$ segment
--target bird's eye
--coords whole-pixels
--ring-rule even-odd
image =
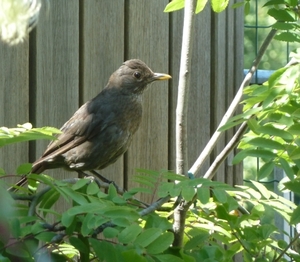
[[[141,73],[140,72],[136,72],[135,71],[134,76],[136,79],[140,79],[141,77]]]

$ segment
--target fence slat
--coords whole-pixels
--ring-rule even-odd
[[[144,105],[143,120],[140,128],[135,135],[129,151],[114,164],[101,172],[104,176],[114,181],[121,187],[130,188],[134,186],[132,180],[136,168],[141,168],[157,170],[164,169],[175,169],[175,117],[182,31],[183,10],[170,14],[162,12],[169,1],[165,0],[142,1],[136,0],[103,1],[95,0],[83,1],[55,0],[43,5],[37,29],[31,36],[30,41],[16,47],[10,47],[0,44],[0,89],[3,95],[0,99],[2,110],[0,117],[1,126],[13,126],[31,120],[35,126],[54,126],[59,128],[70,118],[80,105],[95,96],[106,84],[111,73],[118,68],[125,59],[138,58],[146,62],[156,72],[170,73],[174,78],[170,81],[156,82],[146,91],[143,100]],[[220,14],[213,14],[208,4],[202,13],[195,16],[191,79],[188,115],[188,128],[189,166],[191,166],[215,130],[241,81],[243,65],[243,10],[228,10]],[[31,162],[45,150],[48,141],[37,141],[37,146],[28,148],[27,144],[11,146],[0,151],[0,166],[13,173],[19,163],[26,162],[29,154]],[[215,179],[235,184],[242,183],[242,167],[231,167],[224,164]],[[46,173],[57,178],[76,177],[76,173],[66,173],[58,169]],[[233,132],[229,132],[219,143],[215,154],[221,151],[225,143]],[[212,159],[208,160],[200,174],[204,173]],[[153,196],[145,196],[143,201],[151,201]]]
[[[168,165],[168,81],[153,83],[145,93],[143,99],[143,117],[141,126],[134,137],[128,153],[127,173],[129,188],[133,186],[131,181],[132,176],[135,172],[135,168],[142,168],[158,170],[163,169],[167,169]],[[126,14],[127,26],[127,58],[139,58],[149,65],[151,69],[157,72],[168,73],[168,48],[169,42],[168,25],[169,17],[163,11],[168,1],[143,1],[135,0],[128,3],[128,9]],[[152,201],[152,196],[145,196],[144,200]]]
[[[124,59],[124,1],[108,1],[88,0],[90,1],[84,1],[83,11],[82,9],[84,19],[83,28],[83,36],[81,40],[83,43],[83,50],[81,50],[83,58],[81,69],[83,76],[82,85],[81,87],[83,96],[82,100],[83,103],[95,96],[105,87],[110,76],[122,63]],[[124,179],[123,172],[124,168],[123,163],[123,156],[117,162],[101,171],[100,173],[107,178],[115,182],[118,186],[123,187],[124,183]]]
[[[22,124],[28,121],[29,113],[28,112],[29,101],[28,54],[28,41],[25,42],[16,46],[9,46],[3,43],[0,43],[0,92],[0,104],[1,108],[0,113],[0,126],[15,127],[19,124]],[[9,174],[15,174],[17,166],[28,161],[28,143],[17,143],[19,144],[10,145],[0,148],[0,168],[2,168]]]
[[[79,94],[79,15],[79,6],[78,1],[59,0],[61,1],[51,1],[48,11],[45,4],[42,11],[37,29],[36,36],[36,103],[35,107],[36,113],[36,126],[53,126],[59,128],[69,119],[78,108]],[[54,176],[57,180],[69,177],[77,177],[76,173],[64,171],[60,169],[48,170],[44,173]],[[37,158],[41,155],[45,149],[48,141],[37,141]]]

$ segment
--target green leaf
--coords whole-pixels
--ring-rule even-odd
[[[187,187],[183,187],[181,192],[183,197],[186,201],[191,201],[196,193],[195,188],[186,186]]]
[[[251,145],[264,148],[267,148],[280,150],[284,150],[285,148],[282,144],[276,141],[262,137],[258,137],[251,139],[246,142],[249,143]]]
[[[116,237],[119,233],[119,230],[115,228],[111,227],[107,227],[103,230],[103,234],[105,238],[112,238]]]
[[[228,5],[229,1],[230,0],[211,0],[211,5],[214,12],[219,13],[225,10]]]
[[[128,227],[127,227],[122,231],[120,233],[118,237],[118,239],[121,243],[126,244],[127,244],[134,241],[139,234],[141,233],[142,229],[139,225],[135,224],[133,224]]]
[[[97,261],[105,261],[110,262],[123,261],[119,249],[116,248],[116,246],[111,244],[111,243],[104,241],[100,241],[96,239],[92,238],[89,238],[89,241],[91,244],[95,253],[96,253]]]
[[[39,240],[47,243],[48,241],[48,243],[52,241],[52,239],[56,237],[57,235],[56,233],[52,232],[41,232],[41,233],[36,235],[35,237]]]
[[[300,42],[300,36],[298,34],[291,32],[280,32],[282,33],[278,33],[274,38],[274,39],[286,42]]]
[[[80,193],[75,191],[68,187],[60,187],[60,190],[63,192],[74,201],[79,204],[82,205],[88,204],[88,202],[86,198]]]
[[[80,179],[74,184],[73,184],[71,188],[75,191],[83,187],[88,183],[91,181],[87,179]]]
[[[272,161],[270,162],[268,162],[263,165],[259,170],[258,175],[258,180],[261,180],[269,176],[274,169],[275,165],[276,164]]]
[[[70,236],[72,237],[68,237],[70,238],[68,239],[71,245],[81,252],[86,253],[84,254],[89,254],[89,246],[86,245],[83,241],[76,237]]]
[[[58,192],[53,188],[52,188],[46,193],[45,193],[44,197],[43,197],[41,202],[39,206],[39,208],[44,209],[50,209],[58,200],[60,196],[59,192]],[[44,212],[43,215],[46,216],[46,212]]]
[[[177,256],[175,256],[171,254],[162,254],[161,255],[157,255],[153,256],[157,259],[159,260],[157,261],[164,262],[184,262],[184,260],[183,260]]]
[[[69,216],[73,216],[84,213],[89,213],[102,214],[103,212],[103,208],[108,206],[103,204],[103,203],[99,201],[98,203],[88,203],[84,205],[80,206],[75,206],[67,210],[67,212]]]
[[[300,223],[300,206],[298,206],[293,212],[292,214],[290,223],[292,224],[296,224]]]
[[[92,232],[94,225],[93,220],[95,215],[91,213],[87,213],[89,214],[86,214],[82,222],[81,231],[82,236],[86,237],[87,236]]]
[[[1,253],[0,256],[0,262],[11,262],[11,260],[6,257],[4,257]]]
[[[244,15],[247,16],[250,12],[250,1],[246,1],[244,9]]]
[[[222,132],[227,130],[244,122],[246,120],[242,119],[234,121],[230,121],[231,119],[217,130],[220,132]]]
[[[212,189],[214,196],[218,202],[223,203],[225,203],[227,200],[227,192],[226,194],[225,190],[221,189],[214,189],[213,190]]]
[[[128,250],[122,251],[122,258],[125,259],[121,261],[130,262],[147,262],[150,260],[147,260],[144,256],[137,253],[136,250],[132,249],[130,250]]]
[[[245,2],[237,2],[231,5],[231,6],[233,9],[241,7],[245,5]]]
[[[232,162],[233,164],[237,164],[243,160],[247,157],[259,157],[268,160],[274,159],[277,155],[268,150],[258,149],[252,149],[248,150],[244,150],[240,151],[237,155],[236,154]]]
[[[209,233],[205,232],[202,232],[197,235],[193,237],[188,240],[184,247],[185,250],[189,250],[194,249],[198,246],[204,245],[203,244],[209,237],[210,236]]]
[[[281,78],[284,73],[288,68],[286,66],[285,68],[281,68],[277,70],[270,76],[268,80],[269,86],[270,88],[277,84],[278,82]]]
[[[96,182],[91,182],[87,187],[87,191],[86,191],[88,195],[93,195],[97,194],[100,190]]]
[[[287,3],[283,0],[271,0],[267,2],[263,5],[263,7],[267,6],[274,5],[286,4]]]
[[[164,12],[171,12],[179,10],[183,8],[184,8],[185,1],[183,0],[174,0],[172,1],[168,4],[167,5],[164,10]]]
[[[270,193],[266,187],[260,183],[255,181],[251,180],[251,182],[258,190],[266,199],[269,199],[271,195],[270,194]]]
[[[134,242],[135,245],[139,245],[140,246],[145,247],[152,243],[154,241],[161,235],[162,231],[160,228],[150,228],[145,230],[144,230],[141,234],[137,236],[136,240]]]
[[[296,180],[289,181],[285,183],[284,184],[286,188],[296,193],[296,194],[300,195],[300,181],[297,179],[298,180],[294,179]]]
[[[18,166],[17,171],[16,171],[18,175],[22,175],[26,174],[30,172],[32,168],[32,164],[30,163],[23,163],[25,164],[20,164],[22,165]]]
[[[197,189],[197,198],[199,199],[202,204],[204,204],[208,203],[208,202],[210,198],[210,191],[208,187],[204,187],[202,186],[198,188]]]
[[[204,8],[207,2],[207,0],[197,0],[196,10],[195,13],[197,14],[201,12]]]
[[[300,125],[299,123],[295,123],[297,124],[294,124],[287,129],[288,132],[294,135],[300,135]]]
[[[294,25],[290,23],[288,23],[277,21],[276,23],[272,25],[272,28],[279,30],[289,30],[294,29]]]
[[[272,8],[268,10],[268,14],[276,19],[276,20],[281,21],[295,22],[295,15],[294,13],[290,11],[285,9],[286,10],[280,9]]]
[[[290,152],[289,151],[289,155],[292,160],[296,160],[300,159],[300,149],[298,146],[296,149]]]
[[[293,180],[294,178],[294,172],[290,165],[289,164],[285,159],[281,158],[279,158],[279,162],[282,168],[285,172],[287,176],[290,180]]]
[[[256,119],[254,118],[249,118],[251,119],[247,120],[247,124],[248,126],[251,130],[252,131],[256,134],[258,135],[259,134],[259,130],[258,132],[260,126],[259,125]]]
[[[64,227],[69,227],[72,223],[75,218],[75,216],[73,215],[69,215],[68,212],[64,212],[62,215],[61,221],[62,225],[66,226]]]
[[[174,237],[173,233],[169,232],[166,232],[164,233],[156,239],[157,240],[151,243],[151,244],[147,246],[146,251],[148,254],[152,254],[152,255],[161,253],[171,246],[172,243],[174,239]]]
[[[104,209],[104,215],[111,218],[111,219],[115,218],[119,218],[121,216],[125,217],[130,221],[136,221],[140,218],[140,214],[139,216],[138,212],[131,208],[118,206],[116,207],[108,207]]]
[[[115,187],[112,183],[109,185],[108,192],[109,199],[113,199],[113,198],[118,196],[118,195],[117,191]]]
[[[267,134],[280,137],[287,142],[292,142],[294,139],[293,135],[288,132],[287,131],[276,128],[274,126],[268,125],[264,125],[266,126],[261,126],[258,130],[260,133]]]
[[[123,227],[127,227],[127,226],[131,225],[132,221],[130,221],[125,217],[118,217],[116,218],[111,220],[111,222],[117,226]]]

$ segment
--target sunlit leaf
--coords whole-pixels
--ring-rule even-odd
[[[173,0],[168,4],[167,5],[164,10],[164,12],[171,12],[179,10],[183,8],[184,8],[184,6],[185,0]]]
[[[263,185],[260,183],[256,181],[254,181],[252,180],[251,182],[259,191],[266,199],[269,199],[270,198],[270,194],[268,189]]]
[[[172,243],[174,239],[174,237],[173,233],[169,232],[165,232],[160,236],[153,242],[149,245],[147,246],[146,251],[147,253],[152,254],[157,254],[161,253],[167,249]]]
[[[288,10],[278,9],[272,8],[268,10],[268,14],[276,19],[276,20],[281,21],[285,21],[294,22],[295,20],[295,14],[292,12]]]
[[[121,231],[118,237],[118,239],[121,243],[126,244],[127,244],[134,241],[139,234],[141,233],[142,229],[139,225],[135,224],[132,224]]]
[[[285,148],[282,144],[276,141],[269,139],[261,137],[258,137],[251,139],[246,142],[254,146],[265,148],[275,149],[280,150],[284,150]]]
[[[219,13],[225,10],[228,5],[229,1],[230,0],[211,0],[211,5],[214,12]]]
[[[201,12],[204,8],[206,6],[207,0],[197,0],[196,10],[195,13],[197,14]]]
[[[291,224],[296,224],[300,223],[300,206],[298,206],[294,211],[292,214],[291,219]]]

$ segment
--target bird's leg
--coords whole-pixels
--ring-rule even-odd
[[[100,174],[94,170],[90,170],[90,171],[93,175],[97,177],[101,180],[106,183],[111,184],[117,189],[117,191],[121,192],[125,192],[124,190],[118,187],[114,181],[108,180],[108,179],[104,177]]]
[[[109,180],[103,176],[99,173],[94,170],[90,170],[90,172],[102,181],[109,184],[113,183],[114,185],[114,182],[110,180]]]
[[[90,176],[84,172],[80,170],[75,171],[78,173],[79,178],[82,178]]]

